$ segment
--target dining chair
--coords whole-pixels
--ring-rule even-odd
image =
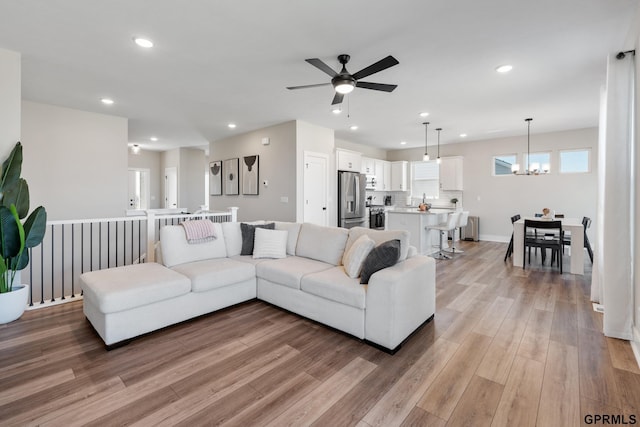
[[[514,234],[512,230],[512,235],[506,252],[505,254],[504,261],[506,262],[507,258],[511,256],[513,252],[514,246]],[[514,223],[520,219],[522,217],[518,214],[517,214],[511,217],[512,228]]]
[[[593,251],[588,238],[587,234],[587,230],[590,226],[592,221],[589,217],[583,217],[582,221],[584,236],[583,238],[584,242],[584,247],[587,251],[592,264],[593,264]],[[563,246],[571,246],[571,236],[572,235],[568,234],[563,236]]]
[[[427,229],[434,230],[438,230],[439,234],[439,252],[431,257],[437,259],[451,259],[451,257],[447,255],[443,252],[443,235],[446,235],[447,232],[454,230],[457,226],[458,222],[461,212],[453,212],[448,215],[447,220],[443,223],[433,226],[426,227]]]
[[[529,265],[531,262],[531,248],[540,248],[542,255],[542,264],[545,261],[546,249],[551,249],[551,266],[556,259],[561,274],[563,270],[562,254],[563,244],[562,222],[558,221],[526,220],[525,218],[524,231],[523,269],[525,270],[527,249],[529,253]],[[539,236],[529,234],[529,229],[534,230],[544,230],[545,233]],[[548,231],[551,233],[546,233]]]

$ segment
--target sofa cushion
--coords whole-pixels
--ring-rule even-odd
[[[375,242],[366,235],[361,235],[344,255],[343,260],[344,268],[347,275],[351,278],[356,278],[360,276],[360,274],[364,260],[375,246]]]
[[[323,262],[301,257],[294,256],[281,259],[270,260],[256,265],[256,273],[257,277],[267,280],[271,282],[296,289],[300,289],[300,282],[303,276],[313,273],[329,269],[333,266]]]
[[[366,288],[359,284],[358,279],[354,279],[349,277],[342,266],[338,266],[316,273],[305,275],[301,281],[301,290],[308,293],[333,301],[361,309],[365,309],[366,295]]]
[[[262,262],[269,261],[269,259],[265,258],[255,258],[254,259],[252,255],[237,255],[229,258],[238,261],[248,263],[254,265],[256,265]]]
[[[273,259],[282,258],[286,258],[286,252],[288,232],[285,230],[272,230],[259,228],[255,228],[255,237],[253,253],[253,258],[269,258]]]
[[[88,272],[80,275],[84,297],[93,302],[102,313],[112,313],[126,310],[164,300],[171,299],[191,292],[191,283],[189,279],[181,274],[156,263],[144,263]]]
[[[287,255],[295,255],[296,253],[297,240],[298,240],[301,225],[302,224],[298,223],[275,221],[275,230],[285,230],[288,232],[287,247]]]
[[[162,227],[160,231],[160,238],[163,264],[168,267],[172,267],[179,264],[214,258],[223,258],[227,256],[226,247],[220,223],[213,223],[218,237],[214,240],[208,242],[196,244],[188,244],[183,227],[178,225],[171,225]]]
[[[362,284],[368,284],[370,278],[375,272],[394,265],[398,262],[400,253],[400,242],[397,238],[383,243],[374,248],[369,254],[363,263],[360,282]]]
[[[251,264],[237,261],[226,258],[199,261],[175,266],[173,270],[189,278],[191,282],[191,292],[203,292],[245,281],[255,277],[255,267]]]
[[[240,222],[225,222],[221,223],[223,234],[224,234],[228,257],[233,257],[237,255],[240,255],[242,247],[242,234],[241,229]],[[257,225],[266,223],[262,220],[251,222],[247,224]]]
[[[356,227],[349,229],[349,237],[345,247],[345,251],[348,251],[353,244],[360,236],[365,235],[373,239],[377,246],[384,242],[395,239],[400,240],[400,256],[399,261],[402,261],[406,259],[408,255],[410,243],[410,236],[408,231],[404,230],[377,230],[361,227]]]
[[[326,227],[308,223],[303,223],[301,227],[296,250],[296,255],[328,263],[336,266],[341,264],[346,242],[349,235],[349,229],[334,227]]]
[[[256,225],[241,223],[242,240],[242,244],[241,255],[252,255],[254,246],[255,234],[255,228],[274,229],[276,224],[270,223],[266,224]]]

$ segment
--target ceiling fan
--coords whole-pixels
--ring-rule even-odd
[[[305,61],[319,69],[332,77],[331,82],[327,83],[288,87],[289,90],[333,85],[336,92],[331,105],[340,104],[343,100],[344,95],[350,93],[355,87],[388,92],[392,92],[398,85],[375,83],[359,81],[360,79],[379,72],[396,65],[400,63],[394,57],[390,55],[375,63],[351,75],[346,69],[346,64],[350,61],[350,56],[346,54],[342,54],[337,57],[343,68],[339,73],[335,71],[321,60],[317,58],[306,59]]]

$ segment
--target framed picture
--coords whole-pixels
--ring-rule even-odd
[[[215,196],[222,195],[222,178],[223,174],[222,169],[222,161],[214,161],[209,163],[209,179],[210,179],[209,183],[210,195]]]
[[[259,155],[254,155],[252,156],[247,156],[243,157],[242,168],[242,193],[245,195],[259,195]]]
[[[239,158],[232,158],[224,161],[223,169],[224,173],[224,191],[226,195],[239,195],[239,178],[238,174],[239,166]]]

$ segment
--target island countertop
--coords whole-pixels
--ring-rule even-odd
[[[430,215],[434,215],[447,214],[455,211],[451,209],[441,208],[432,208],[427,211],[421,211],[416,207],[407,207],[405,208],[398,208],[392,209],[387,211],[387,213],[392,214],[411,214]]]

